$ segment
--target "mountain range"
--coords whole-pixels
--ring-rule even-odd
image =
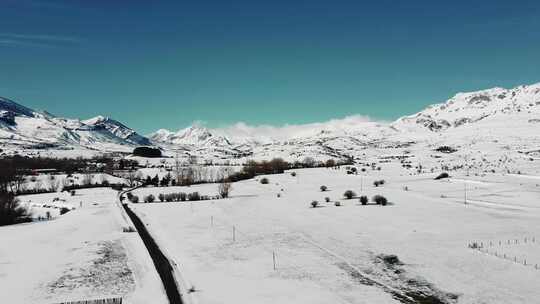
[[[380,153],[381,149],[398,153],[409,153],[414,150],[432,149],[438,145],[467,146],[470,152],[487,153],[502,155],[506,151],[536,154],[540,149],[540,83],[508,89],[498,88],[466,93],[459,93],[445,102],[433,105],[415,114],[403,117],[393,122],[379,122],[357,119],[347,119],[294,127],[273,128],[269,136],[260,136],[256,133],[240,133],[233,130],[216,129],[212,130],[199,126],[192,126],[175,132],[161,129],[145,137],[117,120],[101,116],[85,120],[61,118],[46,112],[38,112],[6,98],[0,98],[0,137],[1,153],[7,155],[16,153],[30,155],[75,156],[93,155],[105,152],[130,153],[134,147],[151,145],[160,147],[167,156],[179,152],[183,154],[196,155],[202,159],[215,162],[249,158],[262,159],[281,157],[290,160],[298,160],[308,156],[318,159],[360,159],[368,153]]]

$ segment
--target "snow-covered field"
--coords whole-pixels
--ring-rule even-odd
[[[263,185],[254,179],[233,184],[232,198],[205,202],[137,204],[131,207],[141,216],[160,243],[180,265],[181,272],[194,285],[199,303],[453,303],[457,297],[457,303],[533,303],[540,295],[540,220],[540,187],[534,178],[510,175],[488,174],[482,177],[458,175],[446,180],[433,180],[434,174],[408,176],[396,165],[388,165],[383,170],[348,176],[344,170],[320,169],[298,170],[295,178],[288,173],[268,176],[271,184]],[[354,190],[357,195],[383,194],[391,203],[386,206],[372,205],[362,206],[357,199],[347,200],[343,198],[344,190]],[[174,190],[212,195],[217,194],[217,185],[209,184]],[[172,189],[148,188],[137,190],[139,195],[165,193]],[[382,255],[396,254],[401,263],[393,264],[383,261]],[[467,247],[474,242],[484,245],[481,251]],[[376,188],[371,182],[384,178],[386,184]],[[310,208],[311,200],[319,200],[320,208]],[[320,185],[328,186],[329,192],[320,192]],[[341,206],[335,206],[334,201],[341,201]],[[326,203],[324,197],[329,197],[332,202]],[[276,258],[276,270],[273,264],[274,253]]]
[[[39,203],[70,206],[76,209],[60,216],[56,208],[47,208],[52,214],[53,220],[0,227],[0,303],[56,303],[71,300],[83,300],[117,296],[122,297],[128,303],[167,303],[162,287],[151,260],[140,239],[136,233],[123,233],[121,229],[127,225],[116,202],[117,192],[104,188],[78,190],[75,196],[57,193],[30,195],[20,197],[22,204]],[[32,212],[42,212],[42,207],[32,207]],[[60,196],[64,202],[53,202],[54,198]]]
[[[353,117],[312,124],[277,127],[241,127],[208,130],[198,125],[175,132],[161,130],[145,138],[116,120],[99,117],[88,120],[63,119],[32,110],[5,99],[0,99],[0,155],[89,157],[108,152],[117,159],[124,156],[144,166],[137,175],[164,178],[179,159],[183,166],[191,163],[197,180],[216,180],[225,167],[236,173],[249,160],[269,160],[278,156],[289,162],[340,160],[354,161],[361,174],[348,176],[343,169],[301,169],[295,177],[288,173],[268,176],[270,183],[262,186],[260,178],[234,183],[230,199],[178,203],[130,204],[166,252],[179,263],[182,277],[195,286],[194,296],[204,303],[535,303],[540,294],[540,139],[540,83],[506,90],[498,88],[455,95],[447,101],[390,123],[366,121]],[[0,303],[52,303],[65,300],[120,296],[128,303],[158,303],[166,301],[159,279],[138,234],[121,232],[127,224],[112,190],[96,189],[77,190],[75,196],[60,192],[19,197],[23,206],[28,206],[37,218],[50,214],[53,220],[0,227]],[[133,191],[140,197],[177,192],[196,192],[213,198],[219,190],[216,183],[184,187],[147,187]],[[24,185],[28,188],[62,189],[62,185],[87,183],[90,177],[82,175],[49,177],[42,175]],[[384,195],[391,202],[386,206],[360,204],[358,199],[344,200],[343,193],[350,189],[358,195]],[[157,145],[165,157],[149,159],[128,155],[136,146]],[[95,174],[90,182],[121,182],[125,179]],[[433,180],[441,171],[447,171],[452,178]],[[384,179],[386,184],[374,188],[373,181]],[[311,201],[318,200],[320,207],[311,208]],[[320,192],[320,185],[327,185],[328,192]],[[72,210],[60,216],[61,207]]]

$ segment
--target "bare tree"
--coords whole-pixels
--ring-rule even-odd
[[[134,187],[136,183],[136,177],[137,171],[131,170],[129,170],[124,176],[124,177],[128,182],[128,186],[130,187]]]
[[[60,186],[60,181],[52,177],[54,176],[52,174],[49,178],[49,183],[48,187],[49,191],[53,192],[57,192]]]
[[[221,167],[218,174],[220,182],[218,186],[218,193],[220,197],[225,198],[229,197],[229,195],[232,189],[232,184],[229,179],[232,170],[228,167]]]
[[[41,179],[37,179],[35,183],[34,184],[34,190],[37,192],[41,191],[41,190],[43,186],[43,181]]]
[[[20,206],[19,201],[15,197],[13,193],[6,192],[4,191],[0,191],[0,226],[30,221],[31,217],[26,208]]]
[[[92,173],[88,170],[83,173],[83,178],[82,183],[87,186],[92,184],[93,178],[94,177]]]
[[[232,184],[228,181],[224,181],[218,184],[218,192],[220,197],[225,198],[229,197],[229,195],[232,189]]]

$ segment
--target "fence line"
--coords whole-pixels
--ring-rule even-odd
[[[75,301],[61,302],[57,304],[122,304],[122,300],[121,296],[116,298],[109,298],[101,299],[85,300]]]
[[[540,242],[537,242],[536,237],[525,237],[522,239],[511,239],[495,241],[486,241],[485,243],[482,241],[476,241],[468,243],[468,248],[472,249],[481,253],[496,257],[502,259],[507,260],[520,265],[532,267],[537,270],[540,270],[540,265],[537,263],[528,263],[526,257],[520,258],[514,254],[508,255],[502,251],[498,251],[497,248],[501,250],[506,247],[514,245],[533,244],[540,244]]]

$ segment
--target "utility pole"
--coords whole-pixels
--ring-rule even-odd
[[[464,204],[467,204],[467,193],[466,182],[464,182]]]

